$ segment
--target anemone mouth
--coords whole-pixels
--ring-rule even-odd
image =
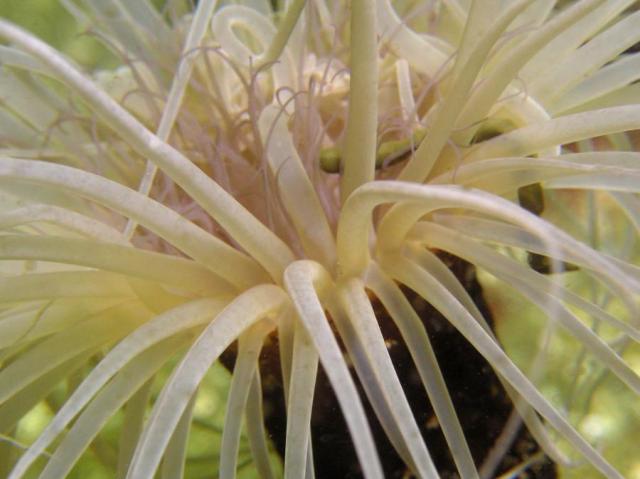
[[[52,420],[17,461],[7,460],[10,479],[23,478],[63,431],[69,430],[39,473],[43,479],[67,476],[109,419],[127,404],[120,456],[112,465],[118,477],[181,476],[199,388],[213,363],[237,341],[218,466],[221,478],[236,477],[243,414],[253,458],[260,476],[274,477],[264,425],[262,349],[274,358],[283,383],[274,392],[286,406],[282,459],[285,477],[311,477],[320,438],[312,429],[317,385],[332,389],[345,421],[343,440],[353,442],[353,470],[368,478],[383,478],[389,462],[394,471],[435,478],[445,469],[470,479],[492,475],[518,429],[508,420],[491,452],[472,450],[471,432],[460,425],[464,410],[441,371],[449,361],[434,354],[429,327],[458,332],[492,369],[541,450],[563,466],[573,465],[563,448],[570,446],[606,477],[623,477],[539,384],[549,357],[545,346],[521,369],[498,342],[477,297],[471,264],[513,288],[545,319],[544,336],[550,342],[560,329],[580,351],[573,360],[578,369],[587,357],[634,399],[640,392],[640,378],[625,353],[640,340],[637,317],[640,276],[637,266],[638,154],[625,132],[640,128],[635,53],[623,53],[640,38],[639,13],[623,12],[633,1],[582,0],[561,9],[552,1],[482,2],[446,1],[426,18],[419,15],[426,5],[412,3],[409,21],[388,0],[356,0],[333,13],[327,3],[296,0],[275,13],[268,4],[216,6],[216,1],[200,1],[189,22],[172,25],[147,2],[87,2],[65,5],[82,20],[89,19],[128,62],[114,74],[87,76],[55,49],[3,19],[0,79],[11,91],[0,106],[0,121],[9,132],[2,144],[0,175],[8,206],[0,214],[0,283],[1,317],[0,425],[9,430],[71,370],[90,364],[77,389],[67,391]],[[605,191],[630,231],[608,251],[598,243],[605,222],[592,195],[586,231],[543,217],[542,192],[568,189]],[[419,421],[393,351],[399,334],[406,347],[402,354],[421,397],[429,396],[437,420]],[[441,467],[428,435],[436,422],[450,463]],[[161,378],[161,391],[150,400],[150,379]],[[426,302],[440,314],[422,317]],[[606,145],[590,140],[606,135]],[[578,275],[585,284],[569,284]]]

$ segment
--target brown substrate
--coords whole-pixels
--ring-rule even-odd
[[[434,309],[410,290],[404,290],[426,327],[476,464],[481,464],[499,436],[512,410],[511,402],[491,368],[469,343]],[[362,477],[353,446],[338,404],[324,371],[320,368],[316,388],[312,421],[312,440],[317,479],[357,478]],[[442,478],[458,477],[451,455],[413,363],[398,331],[379,302],[374,300],[374,307],[394,365],[431,455]],[[276,449],[284,455],[286,418],[279,362],[277,338],[274,334],[265,346],[260,361],[262,378],[266,425]],[[413,477],[388,441],[369,404],[364,402],[384,469],[386,478],[408,478]],[[492,326],[492,321],[473,267],[467,263],[450,255],[440,254],[465,287]],[[500,463],[496,475],[520,464],[540,450],[527,430],[523,428]],[[534,463],[517,477],[523,478],[552,479],[557,477],[555,465],[545,459]],[[233,351],[228,351],[223,361],[231,368],[233,360]],[[364,393],[358,383],[362,398]]]

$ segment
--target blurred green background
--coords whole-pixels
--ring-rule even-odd
[[[19,24],[38,35],[42,39],[58,48],[71,56],[77,61],[88,68],[104,67],[106,68],[115,65],[115,58],[93,37],[80,29],[73,18],[62,6],[58,0],[0,0],[0,16]]]

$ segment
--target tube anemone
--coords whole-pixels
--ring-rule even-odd
[[[0,433],[0,469],[9,479],[69,477],[94,455],[110,477],[130,479],[196,477],[234,478],[248,462],[262,478],[511,477],[525,471],[532,477],[548,478],[577,467],[608,478],[630,477],[634,464],[621,459],[615,436],[594,435],[595,393],[637,401],[640,391],[638,359],[640,274],[637,243],[640,229],[639,74],[640,11],[633,0],[543,0],[351,1],[229,2],[169,0],[160,12],[151,1],[66,0],[63,6],[121,61],[115,70],[89,71],[21,27],[0,18]],[[232,372],[219,435],[206,404],[213,396],[206,384],[220,363]],[[528,337],[529,357],[503,346],[496,333],[501,329]],[[203,430],[219,443],[219,453],[201,447]],[[30,437],[25,427],[47,414],[51,419]],[[505,301],[519,301],[520,315],[503,312]],[[107,438],[119,419],[120,440]]]

